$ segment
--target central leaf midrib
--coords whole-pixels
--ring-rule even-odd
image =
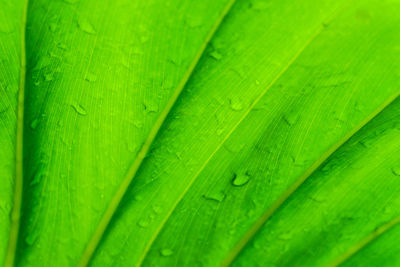
[[[204,40],[188,69],[175,90],[158,118],[149,133],[135,159],[129,168],[127,173],[113,197],[89,242],[86,247],[84,252],[81,257],[78,266],[87,266],[91,259],[102,238],[104,233],[108,227],[110,222],[118,207],[130,184],[134,178],[150,148],[160,129],[168,115],[181,93],[203,54],[208,44],[221,24],[226,15],[228,14],[236,0],[229,0],[222,12]]]
[[[11,215],[10,227],[8,245],[5,260],[5,266],[10,267],[14,266],[16,252],[19,236],[20,221],[23,189],[23,152],[24,120],[24,105],[26,81],[26,43],[27,17],[29,0],[25,0],[23,4],[20,33],[20,62],[19,85],[17,99],[16,138],[15,153],[15,175],[14,186],[13,205]]]

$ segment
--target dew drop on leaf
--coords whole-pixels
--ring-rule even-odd
[[[174,252],[170,249],[166,248],[160,250],[160,255],[166,257],[168,257],[172,255],[173,253]]]
[[[388,214],[392,213],[392,208],[390,207],[385,207],[383,212],[386,214]]]
[[[82,17],[80,19],[79,17],[78,24],[79,28],[86,33],[91,34],[96,34],[96,31],[93,26],[86,17]]]
[[[229,100],[230,104],[230,108],[234,111],[239,111],[243,109],[243,104],[241,100],[237,98],[232,98]]]
[[[49,24],[49,28],[51,32],[55,32],[58,26],[55,22],[53,22]]]
[[[134,124],[135,127],[139,129],[143,127],[143,122],[139,121],[135,121]]]
[[[36,129],[39,122],[39,119],[35,118],[37,119],[32,120],[32,122],[30,123],[30,127],[33,131],[34,130]]]
[[[54,80],[54,74],[53,73],[49,73],[44,75],[45,77],[45,81],[49,81],[47,82]]]
[[[233,179],[232,181],[232,185],[237,186],[242,186],[248,183],[250,179],[250,176],[246,173],[238,173],[240,174],[235,174]]]
[[[199,27],[203,25],[203,18],[200,16],[195,16],[191,17],[187,19],[189,27],[194,28],[195,28]]]
[[[42,58],[41,56],[37,63],[33,69],[36,70],[40,70],[46,67],[51,65],[52,61],[52,59],[51,58],[47,56],[43,56]]]
[[[30,183],[30,186],[33,186],[39,184],[41,179],[40,180],[40,175],[35,175]]]
[[[25,239],[25,243],[30,246],[33,245],[39,236],[39,235],[38,231],[32,230],[34,231],[30,231],[28,235]]]
[[[80,104],[74,103],[70,105],[72,106],[71,107],[80,115],[87,115],[87,112],[84,107],[83,108]]]
[[[150,222],[148,220],[144,219],[140,219],[137,224],[139,227],[143,228],[147,228],[149,226]]]
[[[283,115],[283,120],[290,126],[294,125],[298,119],[298,113],[297,113],[293,111],[294,112],[285,113],[287,114]]]
[[[282,240],[290,240],[292,238],[293,234],[289,232],[285,232],[285,233],[280,234],[278,238]]]
[[[156,205],[155,204],[152,208],[153,210],[156,214],[160,214],[162,212],[162,208],[160,206]]]
[[[207,200],[211,200],[219,202],[223,201],[225,197],[225,194],[221,191],[217,192],[213,192],[205,194],[202,196]]]
[[[97,81],[97,76],[95,74],[91,73],[87,73],[86,77],[85,75],[85,80],[89,82],[93,82]]]
[[[67,50],[67,48],[66,44],[62,43],[58,43],[57,47],[63,50]]]
[[[392,173],[397,176],[400,176],[400,167],[393,167],[392,169]]]
[[[146,102],[145,104],[144,102],[144,107],[146,111],[146,112],[151,113],[159,112],[158,111],[158,105],[156,103]]]
[[[216,60],[218,60],[222,59],[222,55],[217,51],[216,50],[212,52],[209,54],[209,55]]]
[[[134,200],[136,201],[140,201],[144,198],[142,196],[138,196],[138,195],[134,197]]]
[[[216,132],[218,136],[222,135],[224,131],[224,129],[218,129]]]

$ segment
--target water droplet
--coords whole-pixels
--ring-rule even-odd
[[[203,195],[203,197],[207,200],[211,200],[219,202],[223,201],[226,195],[221,191],[217,192],[211,192]]]
[[[66,50],[67,48],[66,44],[62,43],[58,43],[57,47],[63,50]]]
[[[138,226],[142,228],[146,228],[148,227],[150,223],[149,221],[144,219],[140,219],[137,224]]]
[[[58,26],[55,22],[53,22],[49,24],[49,28],[51,32],[55,32]]]
[[[397,176],[400,176],[400,167],[393,167],[392,169],[392,173]]]
[[[26,244],[31,245],[33,245],[39,236],[39,232],[34,230],[30,231],[28,235],[25,239]]]
[[[388,214],[392,213],[392,208],[390,207],[385,207],[383,212],[386,214]]]
[[[212,58],[213,58],[217,60],[218,60],[222,59],[222,55],[217,51],[216,50],[212,52],[209,54]]]
[[[31,125],[30,123],[30,128],[33,130],[35,130],[37,126],[39,123],[39,119],[35,118],[37,119],[32,120]]]
[[[158,111],[158,105],[156,103],[150,102],[146,102],[145,104],[144,102],[144,107],[146,111],[146,112],[151,113],[159,112]]]
[[[283,120],[290,126],[294,125],[297,122],[298,118],[298,113],[293,111],[294,112],[290,112],[284,115],[283,116]]]
[[[287,233],[283,233],[278,236],[279,239],[284,240],[290,240],[292,238],[293,234],[290,232],[285,232]]]
[[[134,126],[139,129],[143,127],[143,122],[141,121],[136,121],[138,120],[134,121]]]
[[[86,77],[85,78],[86,81],[92,82],[96,82],[97,80],[97,76],[95,74],[91,73],[87,73]]]
[[[173,255],[173,250],[166,248],[160,250],[160,255],[165,257],[169,257],[169,256]]]
[[[30,184],[30,186],[33,186],[39,184],[42,179],[44,175],[44,174],[39,173],[35,173],[32,178]]]
[[[250,179],[250,176],[246,173],[238,173],[240,174],[235,174],[233,180],[232,179],[232,184],[235,186],[242,186],[248,183]]]
[[[49,81],[47,82],[54,80],[54,74],[52,73],[48,73],[44,75],[45,77],[45,81]]]
[[[233,111],[239,111],[243,109],[243,104],[240,99],[236,98],[232,98],[228,101],[230,102],[230,106]]]
[[[365,106],[361,103],[357,102],[355,104],[355,110],[358,112],[363,112],[365,110]]]
[[[74,103],[70,105],[72,106],[71,107],[80,115],[87,115],[87,112],[84,107],[83,108],[80,104]]]
[[[51,65],[52,61],[52,59],[51,58],[47,56],[44,56],[40,58],[37,63],[33,69],[36,70],[40,70],[46,67]]]
[[[317,195],[313,196],[309,196],[309,200],[310,199],[318,203],[322,203],[327,201],[327,198],[324,196],[320,195]]]
[[[138,196],[138,195],[134,197],[134,200],[136,201],[140,201],[144,198],[142,196]]]
[[[93,26],[86,17],[82,17],[80,19],[79,17],[78,24],[79,28],[86,33],[91,34],[96,34],[96,31]]]
[[[159,206],[155,205],[151,208],[153,208],[153,210],[156,214],[160,214],[162,212],[162,208]]]

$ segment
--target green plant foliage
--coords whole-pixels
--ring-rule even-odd
[[[400,0],[201,0],[0,0],[0,264],[7,266],[336,266],[400,266],[400,65]]]

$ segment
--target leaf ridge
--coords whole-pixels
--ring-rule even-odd
[[[388,222],[382,225],[377,228],[358,243],[353,246],[348,250],[344,252],[341,256],[334,260],[331,264],[327,265],[329,267],[339,266],[347,261],[363,249],[376,240],[385,233],[392,229],[393,228],[397,225],[400,224],[400,216],[397,216]]]
[[[173,106],[180,95],[184,87],[191,76],[212,37],[218,29],[226,15],[228,14],[236,0],[229,0],[229,1],[206,37],[194,59],[190,65],[187,72],[181,80],[173,94],[153,126],[147,138],[144,142],[134,161],[129,168],[127,173],[113,197],[102,218],[99,224],[86,247],[78,264],[78,266],[87,266],[89,263],[96,249],[100,242],[103,235],[118,207],[130,184],[134,178],[160,129]]]
[[[318,160],[291,185],[271,207],[267,210],[262,215],[245,234],[241,240],[236,245],[230,254],[225,259],[220,266],[229,266],[236,258],[240,253],[259,231],[269,218],[271,218],[276,211],[292,196],[303,183],[317,171],[319,167],[320,167],[337,151],[348,141],[371,121],[384,111],[389,106],[400,96],[400,91],[392,96],[375,111],[362,122],[350,131],[340,140],[326,151]]]
[[[29,0],[24,1],[22,13],[22,20],[20,32],[20,65],[19,86],[17,102],[17,116],[16,139],[16,145],[15,149],[16,153],[15,158],[15,169],[14,194],[13,205],[11,213],[11,221],[9,238],[5,261],[5,266],[10,267],[14,266],[15,257],[19,234],[23,187],[23,156],[24,114],[25,87],[26,85],[26,35],[27,17],[29,2]]]

